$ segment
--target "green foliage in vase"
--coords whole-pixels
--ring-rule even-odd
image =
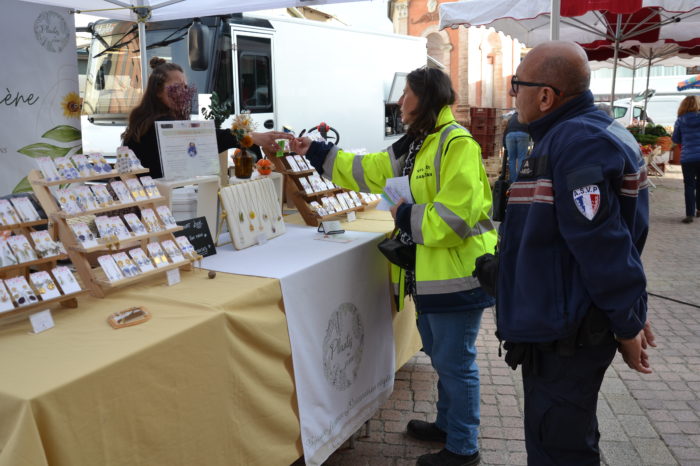
[[[202,108],[202,113],[205,118],[214,120],[216,128],[220,128],[223,122],[231,115],[232,107],[230,100],[226,100],[222,102],[218,93],[214,91],[211,95],[209,109]]]

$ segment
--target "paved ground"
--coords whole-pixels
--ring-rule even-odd
[[[650,295],[649,314],[657,336],[658,348],[651,352],[652,375],[640,375],[628,369],[619,356],[607,373],[599,406],[602,454],[606,465],[700,465],[700,309]],[[354,448],[343,447],[328,459],[326,466],[395,465],[414,465],[419,455],[440,449],[441,445],[416,441],[404,435],[406,423],[413,418],[435,420],[436,377],[426,355],[419,353],[397,373],[394,393],[372,420],[368,437],[356,436]],[[684,211],[680,167],[670,167],[665,178],[651,178],[657,187],[652,192],[650,234],[643,257],[648,279],[648,290],[653,293],[700,306],[700,218],[688,226],[680,222]],[[484,465],[526,465],[522,426],[522,389],[518,374],[510,370],[498,356],[493,316],[488,311],[484,316],[478,343],[482,393],[480,446]]]

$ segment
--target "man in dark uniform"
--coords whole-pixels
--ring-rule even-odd
[[[525,401],[525,437],[529,466],[600,464],[596,410],[598,394],[605,372],[618,349],[629,367],[643,373],[651,373],[646,346],[655,344],[646,317],[646,280],[640,257],[648,231],[648,194],[645,165],[635,140],[625,128],[595,107],[589,87],[590,71],[585,53],[577,44],[551,41],[534,48],[524,58],[511,82],[520,121],[527,125],[536,146],[524,161],[510,192],[505,220],[501,227],[497,288],[497,325],[499,338],[505,340],[506,360],[511,367],[522,366]]]

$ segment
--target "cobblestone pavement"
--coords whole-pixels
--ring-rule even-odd
[[[618,356],[606,375],[598,408],[603,460],[606,465],[700,465],[700,309],[655,296],[649,296],[649,316],[657,336],[658,347],[651,352],[652,375],[641,375],[628,369]],[[435,420],[436,376],[426,355],[419,353],[396,373],[395,389],[391,397],[369,422],[369,436],[363,437],[364,432],[356,434],[353,449],[346,445],[332,455],[324,465],[330,466],[393,465],[415,465],[417,456],[439,450],[441,445],[416,441],[406,436],[405,427],[410,419]],[[643,256],[650,293],[700,306],[700,218],[688,225],[679,222],[684,216],[682,179],[679,166],[671,166],[663,178],[651,177],[656,186],[651,197],[651,229]],[[493,315],[487,311],[484,316],[478,342],[481,377],[481,421],[480,444],[483,465],[526,465],[522,425],[522,388],[518,372],[511,371],[499,357]]]

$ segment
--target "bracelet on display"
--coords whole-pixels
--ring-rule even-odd
[[[134,307],[121,311],[116,312],[110,315],[107,320],[110,325],[115,329],[117,329],[137,325],[147,321],[152,317],[149,311],[142,307]]]

